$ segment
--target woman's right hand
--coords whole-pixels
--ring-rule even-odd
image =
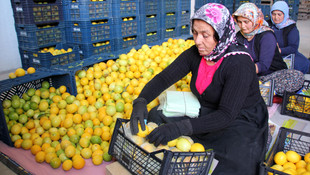
[[[138,133],[139,131],[138,125],[138,121],[140,121],[141,129],[144,130],[145,130],[145,124],[144,119],[146,119],[148,114],[147,106],[147,102],[146,99],[139,97],[133,101],[133,108],[130,120],[130,125],[131,133],[134,135]]]

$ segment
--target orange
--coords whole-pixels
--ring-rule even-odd
[[[73,124],[73,119],[71,118],[66,118],[63,122],[63,127],[67,128],[67,129],[71,127]]]
[[[19,148],[20,148],[23,141],[23,139],[19,139],[14,142],[14,147]]]
[[[113,121],[113,118],[111,116],[107,115],[105,117],[104,115],[102,122],[105,126],[109,126]]]
[[[86,129],[85,127],[84,133],[89,133],[91,136],[93,133],[93,128],[87,127]]]
[[[52,168],[56,169],[60,167],[61,163],[61,159],[57,157],[55,157],[51,159],[50,164]]]
[[[25,75],[26,72],[25,71],[23,68],[19,68],[17,69],[16,69],[15,73],[16,77],[20,77]]]
[[[56,141],[58,141],[60,139],[60,135],[59,132],[51,132],[50,135],[51,140]]]
[[[111,59],[106,62],[107,67],[111,67],[114,63],[114,60],[111,60]]]
[[[63,170],[68,171],[72,168],[72,160],[68,159],[69,160],[65,160],[62,165]]]
[[[90,144],[90,139],[84,137],[80,137],[82,138],[79,140],[80,147],[81,146],[84,148],[88,147]]]
[[[67,130],[67,134],[69,137],[76,134],[76,130],[74,128],[70,128]]]
[[[31,149],[31,148],[33,145],[33,144],[32,140],[28,139],[26,139],[22,141],[21,146],[22,148],[26,150]]]
[[[66,157],[70,158],[74,156],[76,152],[76,150],[74,146],[70,145],[65,148],[65,153]]]
[[[96,101],[96,97],[92,95],[88,97],[87,100],[90,105],[93,105]]]
[[[56,103],[57,103],[62,100],[62,97],[59,95],[54,95],[52,98],[53,102]]]
[[[46,153],[42,151],[39,151],[35,156],[35,158],[36,162],[41,163],[43,163],[45,161],[45,157]]]
[[[51,147],[50,143],[43,143],[43,145],[41,147],[42,151],[44,151],[49,147]]]
[[[105,141],[109,141],[111,138],[111,133],[109,132],[103,132],[101,136],[102,140]]]
[[[46,153],[45,156],[45,161],[46,163],[50,163],[50,162],[52,159],[57,157],[57,154],[55,153]]]
[[[62,94],[66,92],[67,90],[66,86],[63,85],[59,87],[59,92]]]
[[[66,108],[67,112],[72,114],[76,112],[78,110],[78,106],[75,104],[73,103],[66,106]]]
[[[55,87],[50,87],[49,90],[50,93],[55,92],[56,92],[56,91]]]
[[[82,117],[83,121],[86,121],[90,119],[90,113],[87,112],[83,114]]]
[[[79,114],[74,114],[73,118],[73,122],[76,124],[80,124],[82,121],[82,116]]]
[[[89,148],[83,148],[81,151],[81,153],[82,157],[86,159],[91,158],[92,154],[92,150]]]
[[[100,127],[98,127],[94,129],[93,135],[97,136],[101,136],[101,135],[103,131]]]
[[[62,149],[64,150],[69,146],[73,144],[68,140],[62,140],[60,144]]]
[[[78,169],[82,169],[85,165],[85,160],[81,157],[77,157],[77,158],[73,160],[73,165],[72,163],[73,167],[73,168]]]
[[[28,74],[32,74],[36,72],[34,71],[36,71],[34,67],[29,67],[27,70],[27,71]]]
[[[35,155],[39,152],[41,151],[41,147],[38,145],[33,145],[31,148],[31,152],[34,156]]]
[[[93,157],[92,156],[92,161],[94,165],[98,165],[102,164],[103,160],[103,157],[101,155],[97,155]]]

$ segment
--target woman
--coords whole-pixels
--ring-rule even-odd
[[[294,70],[287,70],[287,65],[283,60],[281,55],[277,44],[276,37],[272,29],[264,25],[264,16],[260,9],[256,5],[252,3],[244,3],[232,15],[235,21],[239,25],[240,30],[237,34],[237,40],[242,43],[246,45],[251,55],[256,66],[256,72],[262,81],[274,80],[275,86],[275,90],[278,95],[283,95],[284,91],[294,92],[302,87],[304,79],[304,75],[300,71]]]
[[[159,124],[164,123],[151,132],[147,137],[151,143],[156,145],[164,144],[182,135],[187,135],[192,137],[195,141],[203,144],[206,149],[213,149],[215,152],[215,158],[220,161],[212,175],[223,174],[235,175],[246,174],[257,174],[259,162],[263,161],[266,149],[268,112],[265,104],[260,94],[259,86],[254,64],[249,54],[242,45],[236,43],[234,22],[227,8],[220,4],[210,3],[203,6],[195,13],[191,19],[191,27],[193,34],[195,45],[185,51],[172,63],[169,66],[156,76],[144,87],[139,96],[133,103],[133,109],[130,122],[132,133],[135,134],[138,132],[138,123],[140,123],[143,131],[145,129],[144,122],[144,118]],[[190,72],[192,73],[190,88],[199,101],[201,106],[198,118],[190,118],[185,116],[181,116],[172,118],[164,116],[155,106],[148,115],[146,105],[154,99],[162,92]]]
[[[238,25],[240,30],[237,34],[238,40],[246,45],[255,63],[256,67],[256,71],[259,76],[266,75],[281,69],[287,69],[286,63],[283,60],[279,52],[276,39],[272,29],[264,25],[264,18],[263,14],[260,9],[258,9],[256,5],[252,3],[244,3],[238,8],[236,12],[234,12],[232,16]]]
[[[294,69],[298,70],[304,73],[304,74],[309,73],[310,69],[309,71],[310,62],[306,57],[299,52],[298,53],[299,41],[300,41],[299,32],[296,26],[296,22],[290,19],[289,18],[289,8],[286,2],[284,1],[277,1],[272,6],[270,14],[272,18],[269,22],[269,24],[274,31],[281,52],[281,56],[284,57],[291,54],[295,54]]]

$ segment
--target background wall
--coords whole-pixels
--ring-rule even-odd
[[[17,36],[14,25],[13,11],[11,5],[11,1],[9,0],[1,0],[0,3],[0,73],[4,72],[21,67],[20,54],[19,56]]]

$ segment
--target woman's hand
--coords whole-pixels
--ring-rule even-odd
[[[137,134],[139,130],[138,127],[138,121],[140,121],[141,129],[144,130],[145,130],[145,124],[144,119],[146,119],[148,114],[147,107],[147,103],[146,99],[140,97],[140,98],[135,99],[133,102],[133,108],[130,120],[130,128],[133,135]]]

